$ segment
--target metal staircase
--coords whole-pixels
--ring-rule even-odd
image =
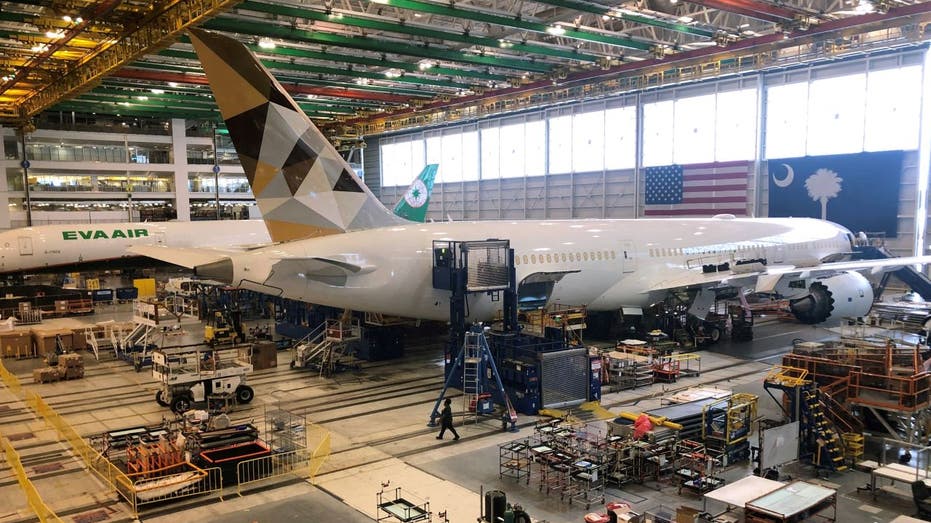
[[[361,339],[361,327],[358,320],[354,318],[346,321],[338,319],[329,319],[320,324],[306,336],[293,346],[291,368],[311,368],[317,370],[319,376],[328,376],[347,366],[351,366],[354,353],[352,343]]]
[[[840,436],[842,432],[846,436],[862,432],[862,425],[845,410],[840,402],[828,393],[828,388],[838,394],[842,391],[838,383],[830,384],[822,390],[812,379],[808,379],[808,370],[789,366],[777,365],[764,379],[764,389],[779,405],[791,422],[799,421],[799,458],[809,461],[819,469],[831,472],[839,472],[847,470],[845,439]],[[773,395],[772,390],[780,390],[785,394],[786,402],[780,401]]]
[[[922,272],[915,270],[914,266],[909,265],[890,272],[884,273],[879,285],[880,294],[893,274],[906,285],[927,300],[931,300],[931,278]],[[887,259],[897,257],[885,248],[883,238],[871,237],[866,245],[857,245],[854,250],[856,259],[869,260]]]
[[[817,467],[835,472],[847,470],[843,442],[835,428],[833,423],[825,414],[824,404],[820,401],[818,391],[806,388],[801,391],[803,400],[802,405],[803,420],[802,429],[803,434],[807,431],[809,435],[809,441],[813,440],[812,451],[812,463]]]

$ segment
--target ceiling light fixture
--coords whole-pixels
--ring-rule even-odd
[[[552,35],[556,36],[560,36],[565,34],[566,30],[561,26],[557,25],[553,25],[546,28],[546,32]]]
[[[168,86],[173,88],[178,87],[178,83],[174,82],[168,82],[167,84]]]
[[[265,49],[273,49],[277,46],[276,45],[274,41],[268,38],[261,38],[258,43],[258,47]]]
[[[427,60],[421,60],[423,61],[419,62],[418,67],[421,70],[428,70],[435,66],[436,65],[433,61]]]
[[[395,69],[389,69],[384,72],[385,76],[390,79],[397,78],[401,76],[401,72]]]
[[[68,15],[64,15],[62,18],[64,21],[69,23],[72,22],[72,17]]]
[[[154,89],[150,89],[151,93],[156,94],[164,94],[165,91],[161,89],[157,89],[153,88]]]
[[[50,39],[58,39],[63,37],[64,36],[63,32],[59,31],[54,31],[50,30],[45,33],[46,37]]]

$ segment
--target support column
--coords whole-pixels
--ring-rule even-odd
[[[188,170],[186,147],[187,143],[186,134],[186,120],[174,118],[171,121],[172,155],[174,178],[175,207],[178,221],[190,221],[190,191],[188,185]]]
[[[0,194],[5,195],[0,200],[0,229],[9,229],[11,226],[11,220],[9,202],[9,189],[7,175],[6,163],[5,140],[3,140],[4,132],[4,128],[0,125]]]

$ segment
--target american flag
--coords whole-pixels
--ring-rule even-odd
[[[650,167],[645,170],[645,201],[644,216],[702,216],[722,214],[746,215],[748,179],[752,163],[747,161],[728,162]]]

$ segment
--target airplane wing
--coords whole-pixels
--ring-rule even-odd
[[[362,265],[348,261],[337,255],[336,257],[296,257],[279,259],[273,266],[267,281],[272,281],[277,274],[288,275],[298,274],[307,279],[319,281],[331,285],[344,285],[349,276],[365,274],[374,271],[376,267],[372,265]]]
[[[726,271],[705,273],[694,271],[664,279],[643,290],[644,293],[690,287],[752,287],[758,292],[767,292],[772,290],[782,277],[820,277],[847,271],[869,272],[873,274],[894,271],[910,265],[931,263],[931,256],[918,256],[882,259],[834,262],[802,267],[790,265],[769,266],[763,270],[748,272],[738,272]]]
[[[185,248],[149,245],[138,245],[127,248],[128,252],[185,267],[190,268],[219,261],[235,253],[236,252],[198,248]]]

